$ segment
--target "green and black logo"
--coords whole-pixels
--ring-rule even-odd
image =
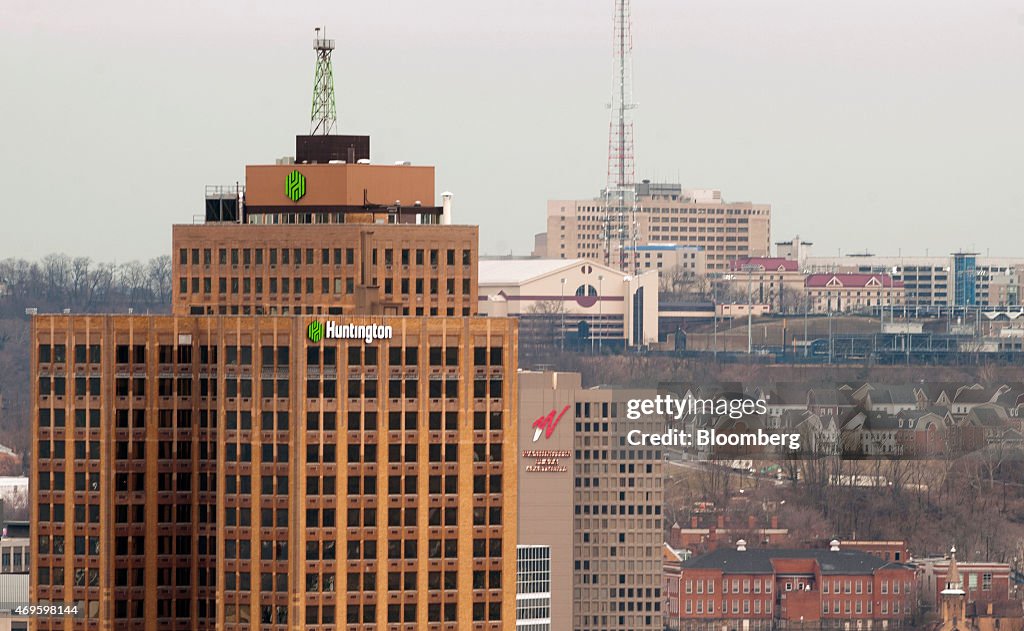
[[[306,180],[303,174],[297,170],[293,170],[286,178],[285,192],[288,198],[294,202],[299,201],[304,195],[306,191]]]
[[[323,339],[325,331],[324,323],[317,321],[312,321],[307,328],[307,335],[309,340],[315,343],[319,342]]]

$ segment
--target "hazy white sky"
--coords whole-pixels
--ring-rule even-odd
[[[595,195],[605,181],[613,0],[394,0],[370,2],[176,1],[172,2],[0,0],[0,213],[0,256],[38,257],[54,251],[120,261],[170,252],[170,224],[191,222],[202,210],[204,184],[230,184],[243,178],[243,166],[293,154],[295,133],[307,133],[313,70],[312,27],[323,23],[337,43],[334,59],[340,133],[370,133],[374,161],[408,160],[437,166],[437,191],[454,191],[457,221],[481,225],[481,249],[488,253],[530,251],[534,233],[544,230],[545,200]],[[720,188],[726,198],[773,204],[773,241],[799,235],[814,242],[817,254],[869,249],[879,254],[940,253],[963,247],[1024,257],[1024,121],[1024,0],[634,0],[637,177],[679,181],[687,187]]]

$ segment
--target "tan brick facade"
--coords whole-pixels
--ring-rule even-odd
[[[173,312],[180,315],[219,314],[223,315],[354,314],[462,316],[477,314],[478,227],[474,226],[384,224],[246,225],[229,224],[177,225],[173,227]]]
[[[32,499],[32,600],[85,601],[87,618],[38,625],[40,629],[513,629],[515,612],[517,349],[515,321],[498,318],[345,317],[340,323],[389,325],[392,339],[308,341],[305,317],[111,316],[55,316],[34,317],[32,331],[34,453]]]

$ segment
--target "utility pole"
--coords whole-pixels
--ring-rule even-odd
[[[603,275],[598,275],[599,286],[598,291],[598,299],[599,315],[598,322],[603,325],[603,305],[602,301],[603,291]],[[598,347],[599,351],[603,351],[603,337],[598,340]],[[640,340],[635,342],[639,344]]]
[[[561,350],[564,354],[565,330],[565,314],[564,293],[565,289],[566,279],[564,277],[560,279],[561,286],[560,299],[559,305],[561,318],[560,329],[560,340]]]
[[[717,363],[718,359],[718,285],[714,276],[710,276],[711,280],[711,318],[714,320],[715,324],[714,342],[715,346],[711,351],[711,355]]]
[[[828,321],[828,362],[831,366],[833,362],[833,355],[832,310],[832,300],[831,291],[827,291]]]
[[[747,306],[748,308],[748,343],[747,354],[752,355],[752,274],[754,270],[759,269],[759,266],[750,264],[746,264],[741,267],[742,270],[747,272],[748,278]]]
[[[803,337],[804,349],[804,354],[805,360],[808,356],[809,346],[807,341],[808,335],[808,313],[810,306],[810,293],[805,291],[804,320],[804,333]]]

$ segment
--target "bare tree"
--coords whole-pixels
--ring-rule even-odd
[[[526,334],[520,336],[520,345],[528,350],[543,349],[547,351],[563,347],[565,333],[562,327],[565,317],[565,308],[562,301],[552,300],[534,302],[527,311],[528,317],[521,320],[521,326]]]
[[[159,303],[170,303],[172,294],[172,265],[170,256],[164,255],[150,260],[147,266],[148,284],[153,296],[154,300]]]
[[[42,261],[43,275],[45,282],[45,296],[51,300],[61,302],[66,298],[68,290],[71,284],[70,280],[71,260],[66,254],[49,254]]]

